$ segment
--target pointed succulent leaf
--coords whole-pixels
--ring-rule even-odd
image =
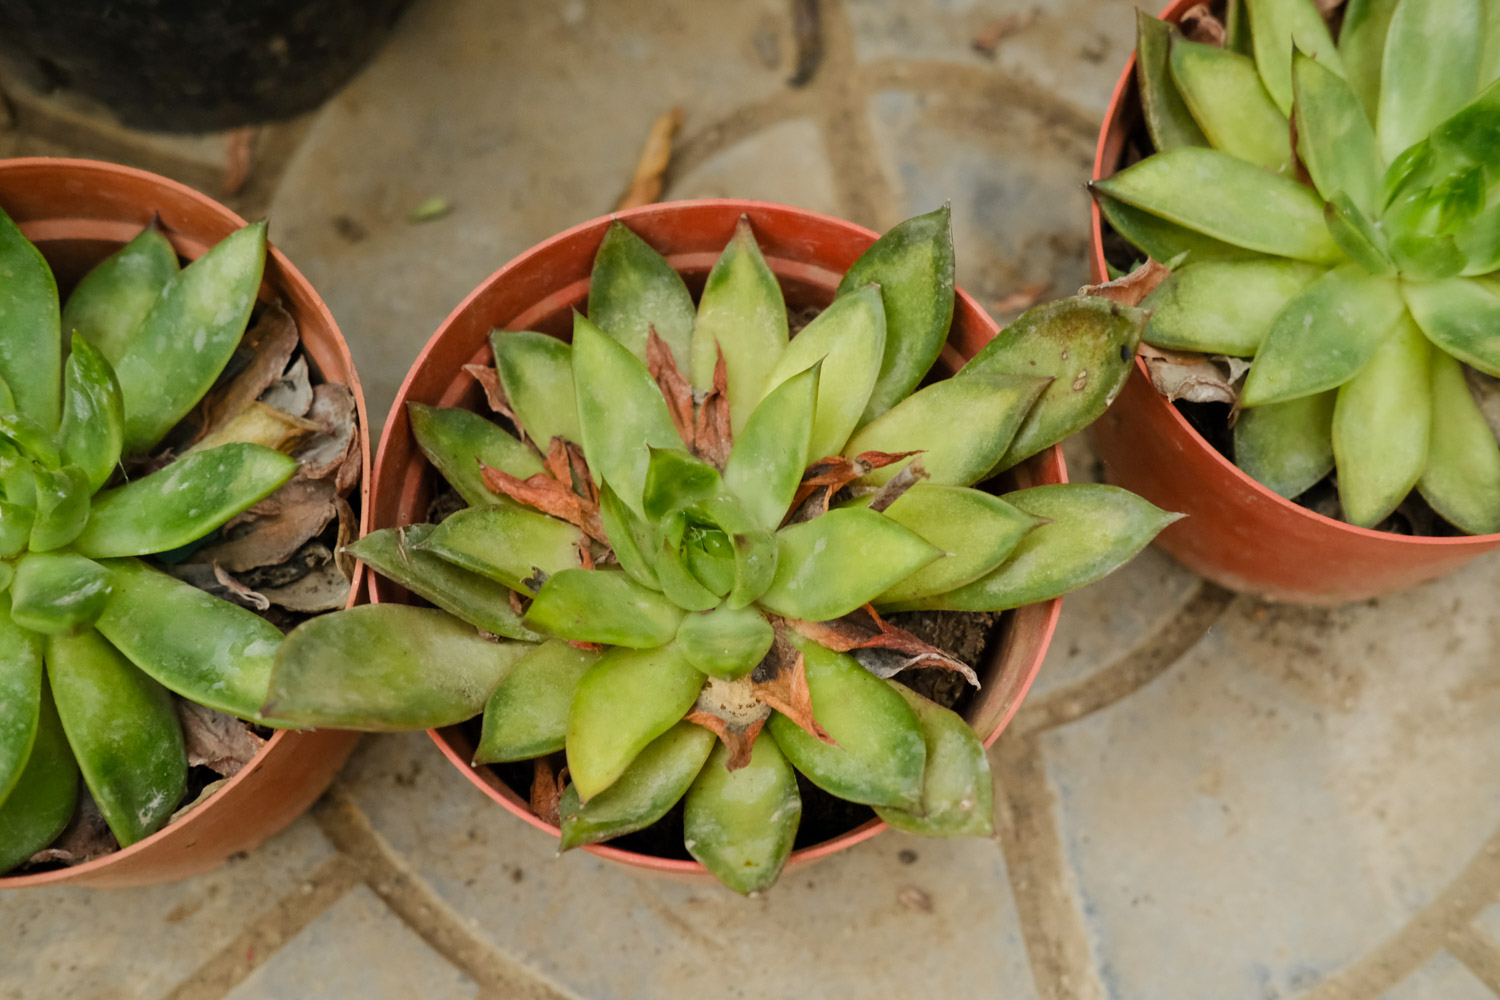
[[[1462,252],[1467,262],[1461,273],[1465,276],[1485,275],[1500,269],[1500,203],[1495,203],[1454,234],[1458,249]]]
[[[481,463],[521,479],[546,471],[542,461],[524,444],[492,422],[477,414],[458,408],[437,408],[410,401],[407,406],[413,436],[428,459],[470,507],[514,505],[513,501],[489,489],[483,482]]]
[[[1289,302],[1275,317],[1245,382],[1241,396],[1242,406],[1255,406],[1309,395],[1342,385],[1363,367],[1405,311],[1397,283],[1370,275],[1354,264],[1328,272]]]
[[[877,814],[894,828],[926,836],[990,836],[993,832],[993,781],[985,748],[973,730],[961,716],[919,695],[899,683],[888,681],[915,712],[920,724],[926,748],[926,757],[920,807],[911,811],[890,807],[876,807]]]
[[[584,674],[599,658],[598,654],[578,649],[559,639],[551,639],[536,647],[521,658],[501,679],[485,705],[481,736],[473,758],[476,764],[530,759],[564,749],[570,707],[579,682]]]
[[[541,636],[522,625],[520,616],[510,606],[508,589],[501,584],[462,568],[420,547],[437,527],[430,524],[415,524],[407,527],[375,531],[346,547],[349,554],[365,562],[370,568],[424,599],[475,626],[498,636],[529,641],[540,641]]]
[[[714,371],[720,349],[725,357],[732,428],[738,434],[764,392],[768,376],[788,342],[788,327],[784,300],[779,282],[762,255],[747,217],[741,217],[734,236],[711,270],[699,304],[691,345],[691,378],[694,386],[705,391],[712,388]]]
[[[500,382],[512,409],[530,437],[542,452],[546,452],[554,436],[576,443],[582,442],[573,377],[571,346],[557,338],[545,334],[527,331],[503,331],[498,329],[489,334]],[[644,336],[640,356],[644,357]]]
[[[1190,147],[1152,156],[1107,179],[1094,182],[1094,189],[1173,223],[1246,249],[1317,263],[1336,263],[1342,255],[1324,225],[1322,200],[1311,189],[1218,150]],[[1203,197],[1203,191],[1214,191],[1213,197]]]
[[[49,690],[43,685],[41,691],[39,717],[35,739],[24,769],[7,797],[0,804],[0,874],[10,870],[50,844],[68,824],[74,813],[78,789],[78,766],[68,745]]]
[[[606,652],[582,678],[572,703],[567,732],[567,761],[580,800],[586,802],[612,785],[646,746],[681,721],[696,699],[705,679],[672,645],[648,649],[617,648]]]
[[[278,628],[256,614],[160,572],[133,558],[107,561],[113,579],[114,591],[94,626],[135,665],[169,689],[190,700],[248,720],[259,721],[275,654],[283,636]]]
[[[892,518],[863,508],[835,509],[811,521],[790,526],[777,534],[779,549],[776,575],[770,588],[760,598],[761,605],[779,615],[812,621],[827,621],[852,612],[886,590],[943,556],[943,552]]]
[[[1097,182],[1091,182],[1090,190],[1105,220],[1130,243],[1158,262],[1190,262],[1256,259],[1262,257],[1259,253],[1222,241],[1169,221],[1107,195]]]
[[[738,498],[728,493],[722,493],[695,504],[686,511],[687,519],[713,526],[722,531],[733,552],[733,578],[725,603],[732,608],[742,608],[759,598],[770,586],[776,570],[778,553],[776,536],[771,531],[761,528]],[[706,610],[706,607],[695,607],[688,610]]]
[[[165,235],[156,227],[148,227],[128,243],[95,266],[72,291],[62,312],[62,330],[83,337],[103,355],[111,366],[120,358],[163,289],[179,270],[177,253]]]
[[[597,252],[591,276],[587,312],[594,323],[645,362],[649,329],[654,328],[671,350],[679,367],[689,362],[696,311],[691,296],[678,272],[654,249],[618,220],[610,225]]]
[[[1430,505],[1449,522],[1471,534],[1500,533],[1500,447],[1471,394],[1460,363],[1444,351],[1432,351],[1431,378],[1432,416],[1429,454],[1417,488]]]
[[[1427,460],[1432,409],[1430,363],[1432,348],[1410,317],[1403,317],[1390,337],[1381,344],[1366,366],[1339,390],[1333,421],[1333,444],[1339,472],[1338,487],[1345,520],[1360,527],[1372,527],[1392,512],[1418,482]]]
[[[1343,73],[1341,60],[1322,15],[1311,0],[1246,0],[1249,9],[1255,61],[1267,90],[1284,115],[1291,115],[1294,98],[1292,64],[1294,51],[1300,51],[1322,62],[1335,72]]]
[[[767,722],[771,735],[793,765],[820,788],[848,801],[910,809],[919,808],[926,751],[918,718],[902,697],[884,681],[874,676],[851,656],[831,651],[797,636],[792,640],[803,654],[814,715],[835,742],[829,745],[804,731],[779,711]]]
[[[659,534],[655,526],[639,517],[625,505],[607,484],[600,486],[600,516],[607,537],[622,568],[638,583],[651,589],[661,589],[655,570],[655,553],[659,545]]]
[[[1225,47],[1242,54],[1253,56],[1253,41],[1248,9],[1248,0],[1226,0],[1226,8],[1223,22],[1225,30]]]
[[[1298,496],[1323,479],[1335,466],[1332,438],[1332,421],[1337,391],[1329,390],[1289,401],[1242,409],[1234,428],[1234,458],[1236,465],[1252,478],[1273,492],[1288,499]]]
[[[1400,0],[1391,15],[1383,58],[1379,110],[1375,124],[1381,152],[1389,162],[1420,140],[1468,101],[1476,91],[1483,44],[1483,15],[1480,0]]]
[[[664,397],[644,364],[585,317],[575,313],[573,348],[574,381],[584,454],[595,478],[609,485],[633,512],[642,513],[641,501],[649,462],[649,448],[680,448],[683,442],[673,423]]]
[[[688,570],[709,592],[721,597],[727,596],[735,584],[735,551],[726,533],[722,529],[695,527],[686,532],[682,552]]]
[[[0,378],[8,384],[19,412],[29,417],[48,433],[56,429],[59,421],[62,361],[58,291],[52,271],[42,255],[4,211],[0,209],[0,274],[6,278],[0,285]]]
[[[36,470],[36,493],[35,520],[32,527],[29,545],[32,552],[47,552],[71,543],[78,538],[90,519],[90,494],[87,474],[77,466],[67,465],[55,470],[43,469]]]
[[[716,745],[685,797],[684,843],[690,854],[725,886],[746,895],[767,889],[776,881],[793,848],[802,808],[794,769],[771,739],[756,740],[748,764],[731,772],[728,768],[729,752],[723,743]]]
[[[173,550],[201,538],[283,486],[300,468],[296,459],[256,444],[236,443],[186,455],[156,472],[100,494],[94,500],[89,522],[76,542],[79,552],[98,558],[145,555]]]
[[[260,286],[266,250],[266,224],[259,222],[232,233],[169,280],[115,365],[125,409],[125,450],[133,454],[155,446],[213,385],[241,341]]]
[[[1381,207],[1381,159],[1374,130],[1351,85],[1326,65],[1299,52],[1294,62],[1298,152],[1323,199],[1330,200],[1339,192],[1345,193],[1363,214],[1376,215]]]
[[[443,521],[421,542],[413,546],[524,594],[534,592],[537,572],[546,576],[580,565],[580,546],[586,544],[583,532],[576,526],[529,509],[507,506],[489,506],[459,511]]]
[[[1369,121],[1373,122],[1378,115],[1385,44],[1392,16],[1399,0],[1348,0],[1339,39],[1339,48],[1346,76]]]
[[[675,634],[683,612],[660,593],[641,586],[621,571],[568,569],[550,575],[524,617],[526,624],[536,630],[566,639],[645,649],[668,643]]]
[[[32,506],[0,500],[0,559],[7,559],[16,555],[27,548],[35,517],[35,511]]]
[[[1264,258],[1251,261],[1198,261],[1176,270],[1143,300],[1140,307],[1151,314],[1142,339],[1158,347],[1242,357],[1254,357],[1278,312],[1324,271],[1316,266],[1286,259]]]
[[[1432,237],[1411,233],[1397,234],[1391,242],[1391,254],[1402,277],[1414,281],[1439,281],[1460,275],[1466,268],[1467,262],[1452,233]]]
[[[1452,278],[1430,283],[1404,282],[1402,288],[1406,302],[1421,329],[1434,344],[1456,358],[1492,376],[1500,377],[1500,339],[1494,335],[1500,327],[1500,290],[1471,279]]]
[[[1191,42],[1179,36],[1171,40],[1170,69],[1177,87],[1212,147],[1278,173],[1287,173],[1291,162],[1290,131],[1287,117],[1275,104],[1263,84],[1252,58],[1217,46]]]
[[[853,458],[866,451],[897,452],[920,450],[922,465],[933,484],[969,485],[988,476],[1001,461],[1039,397],[1052,381],[1051,377],[1013,374],[974,374],[966,377],[944,380],[917,391],[857,432],[844,449],[845,456]],[[903,468],[909,460],[873,470],[860,480],[865,485],[882,485]]]
[[[1143,114],[1148,132],[1156,149],[1162,151],[1188,146],[1206,146],[1207,140],[1173,79],[1169,64],[1170,45],[1176,34],[1174,26],[1137,8],[1137,77]]]
[[[734,609],[723,606],[703,613],[685,615],[679,626],[676,638],[676,646],[691,663],[705,674],[727,680],[734,680],[751,672],[769,652],[774,641],[774,630],[761,612],[753,608]]]
[[[559,805],[561,832],[560,850],[565,851],[588,844],[598,843],[648,827],[663,817],[681,799],[702,769],[716,743],[714,733],[688,722],[679,722],[645,747],[614,783],[585,803],[580,802],[576,787],[571,784],[565,791]]]
[[[22,412],[0,413],[0,444],[8,442],[24,456],[50,469],[56,469],[61,463],[61,454],[54,436],[41,422]]]
[[[839,374],[837,379],[818,380],[817,397],[808,453],[813,459],[838,453],[861,420],[881,369],[886,335],[886,323],[880,287],[868,286],[839,297],[792,340],[767,379],[768,391],[826,359],[825,369]]]
[[[1383,232],[1354,202],[1346,193],[1339,192],[1334,194],[1325,208],[1325,217],[1330,234],[1349,258],[1369,274],[1380,277],[1394,276],[1398,270]]]
[[[880,372],[861,421],[870,422],[906,397],[923,379],[939,355],[951,325],[955,294],[955,264],[950,207],[946,205],[935,211],[906,220],[884,234],[855,261],[841,281],[836,294],[841,297],[873,284],[879,285],[886,321],[884,352]]]
[[[651,447],[649,451],[649,459],[642,497],[643,512],[648,520],[657,521],[700,500],[718,493],[722,485],[718,469],[678,448],[663,448]]]
[[[171,695],[159,684],[140,671],[91,628],[74,637],[50,636],[46,653],[47,673],[61,723],[85,782],[121,847],[128,847],[164,826],[185,795],[188,765],[181,727]]]
[[[59,436],[62,461],[82,468],[88,477],[90,492],[97,491],[112,474],[119,460],[123,444],[123,407],[119,387],[112,370],[103,355],[75,332],[72,339],[72,351],[65,365],[63,413]]]
[[[660,544],[654,565],[654,571],[662,592],[673,605],[689,612],[706,611],[718,605],[723,595],[716,594],[698,579],[689,565],[682,546],[685,535],[685,528],[680,536],[676,532],[677,528],[669,527]]]
[[[960,370],[958,377],[1001,374],[1052,378],[1023,420],[996,471],[1009,468],[1087,426],[1103,414],[1128,379],[1148,313],[1100,297],[1074,297],[1031,308],[997,336]]]
[[[9,598],[0,593],[0,804],[4,802],[23,772],[37,734],[42,680],[43,644],[41,638],[12,621]]]
[[[757,406],[741,433],[737,435],[723,473],[724,485],[743,505],[749,517],[763,530],[774,531],[786,516],[811,455],[809,444],[820,380],[820,367],[814,366],[781,382]]]
[[[39,633],[50,634],[69,634],[95,621],[108,601],[113,588],[111,573],[99,564],[72,552],[31,552],[19,558],[11,591],[13,606],[10,613],[16,624]]]
[[[440,727],[460,723],[481,712],[492,690],[520,659],[537,647],[530,643],[488,640],[467,624],[439,610],[398,605],[367,605],[314,618],[294,629],[282,644],[263,695],[265,714],[298,727],[337,728],[381,732]]]
[[[881,611],[928,610],[999,611],[1051,599],[1076,590],[1107,575],[1137,555],[1160,531],[1182,516],[1162,510],[1126,490],[1100,484],[1063,484],[1036,487],[1007,494],[1005,500],[1028,514],[1051,521],[1026,534],[1006,562],[984,577],[946,594],[882,605]]]
[[[1472,173],[1482,174],[1486,166],[1493,176],[1494,165],[1500,154],[1500,137],[1496,134],[1500,126],[1500,79],[1494,79],[1471,100],[1433,130],[1430,139],[1440,168],[1453,172],[1452,183],[1464,177],[1462,166],[1473,163]],[[1476,179],[1474,192],[1482,206],[1484,182]]]

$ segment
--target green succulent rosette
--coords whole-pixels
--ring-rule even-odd
[[[1156,346],[1254,359],[1240,393],[1233,452],[1240,468],[1282,497],[1297,497],[1335,470],[1344,520],[1366,528],[1382,522],[1416,488],[1437,514],[1465,533],[1500,532],[1500,447],[1467,386],[1466,374],[1500,375],[1500,5],[1493,0],[1352,0],[1339,11],[1337,39],[1313,0],[1232,0],[1223,46],[1187,40],[1175,27],[1140,14],[1137,80],[1154,154],[1092,187],[1107,221],[1142,252],[1175,270],[1142,304],[1154,312],[1144,338]]]

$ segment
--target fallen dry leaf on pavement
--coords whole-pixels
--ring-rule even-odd
[[[673,139],[684,121],[681,107],[675,107],[657,117],[650,131],[628,188],[616,204],[615,212],[654,203],[659,199],[664,185],[664,177],[671,161]]]
[[[1032,27],[1040,17],[1041,12],[1038,7],[1033,7],[1025,11],[1013,13],[992,22],[974,36],[970,45],[974,50],[989,59],[994,59],[998,48],[1004,41]]]

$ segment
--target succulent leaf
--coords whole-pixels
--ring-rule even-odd
[[[1287,173],[1291,162],[1290,131],[1287,116],[1277,107],[1262,82],[1254,61],[1246,56],[1217,46],[1187,41],[1179,35],[1171,40],[1170,69],[1174,82],[1192,114],[1214,148],[1279,173]]]
[[[523,655],[500,680],[485,705],[480,739],[473,758],[475,763],[524,760],[564,749],[570,707],[579,682],[584,674],[599,658],[598,653],[577,649],[559,639],[550,639]]]
[[[668,515],[718,493],[723,486],[717,469],[677,448],[651,448],[649,450],[649,458],[642,498],[643,511],[648,521],[659,522]]]
[[[993,832],[993,783],[985,748],[969,725],[961,716],[911,691],[903,685],[887,681],[917,714],[926,748],[926,760],[919,808],[909,811],[891,807],[876,807],[877,814],[894,828],[926,836],[990,836]]]
[[[584,533],[573,524],[518,506],[489,506],[461,510],[442,521],[425,539],[413,546],[524,594],[534,593],[537,588],[537,573],[548,576],[580,565],[580,546],[586,544]]]
[[[346,551],[392,581],[472,625],[502,637],[538,642],[543,637],[524,626],[519,615],[509,605],[509,589],[495,581],[474,573],[420,548],[437,527],[430,524],[415,524],[402,528],[378,530],[347,546]]]
[[[595,324],[626,347],[639,359],[646,362],[648,334],[653,327],[670,349],[679,367],[689,363],[695,319],[695,308],[691,296],[678,272],[653,248],[622,223],[612,223],[601,242],[592,271],[588,301],[588,314]]]
[[[955,264],[950,207],[946,205],[935,211],[906,220],[877,239],[846,272],[836,292],[841,297],[873,284],[879,285],[886,322],[886,336],[880,372],[861,421],[870,422],[904,399],[921,381],[939,356],[951,325],[955,293]]]
[[[1342,385],[1365,365],[1405,311],[1397,284],[1369,274],[1356,265],[1347,265],[1324,274],[1278,312],[1246,378],[1241,397],[1243,406],[1256,406],[1309,395]]]
[[[881,611],[927,610],[998,611],[1051,599],[1091,584],[1131,560],[1161,531],[1183,515],[1166,512],[1124,489],[1100,484],[1063,484],[1036,487],[1007,494],[1005,500],[1028,514],[1049,520],[1024,536],[1007,561],[986,576],[946,594],[882,605]]]
[[[527,433],[541,451],[546,452],[553,437],[561,437],[568,441],[581,442],[572,366],[571,347],[557,338],[536,332],[494,330],[490,336],[498,376],[511,407]],[[644,334],[640,355],[644,357]]]
[[[212,386],[241,341],[260,286],[266,250],[266,224],[259,222],[235,231],[169,280],[115,365],[125,409],[125,447],[128,452],[142,452],[157,444],[191,409]]]
[[[267,683],[261,688],[265,714],[287,725],[349,728],[367,731],[399,731],[446,726],[465,721],[481,711],[494,688],[520,659],[536,648],[532,643],[487,640],[470,626],[439,610],[395,605],[366,605],[309,620],[292,631],[281,645]]]
[[[814,366],[781,382],[759,403],[735,441],[723,473],[724,485],[742,504],[748,517],[761,529],[773,532],[785,518],[811,454],[809,444],[820,380],[820,367]]]
[[[1330,234],[1349,258],[1366,272],[1377,277],[1391,277],[1397,273],[1397,266],[1384,234],[1347,194],[1338,191],[1329,201],[1325,208],[1325,217]]]
[[[1474,276],[1487,274],[1500,270],[1500,202],[1485,210],[1455,235],[1457,247],[1464,255],[1467,263],[1461,273],[1465,276]]]
[[[1461,277],[1430,283],[1404,282],[1401,289],[1412,315],[1425,335],[1443,351],[1492,376],[1500,377],[1500,339],[1496,338],[1495,331],[1500,328],[1500,291],[1479,281]]]
[[[696,577],[687,560],[682,546],[686,535],[686,515],[678,514],[666,525],[655,560],[654,571],[662,591],[671,603],[687,612],[699,612],[708,610],[719,604],[723,595],[717,594]]]
[[[802,806],[793,769],[772,739],[757,740],[748,764],[731,772],[728,768],[729,752],[722,743],[716,745],[685,797],[684,842],[690,854],[725,886],[743,894],[758,892],[773,885],[790,855],[800,821]]]
[[[1106,221],[1127,240],[1158,262],[1194,262],[1216,260],[1224,261],[1257,259],[1262,256],[1254,251],[1222,241],[1169,221],[1106,194],[1097,182],[1091,182],[1090,190]]]
[[[179,270],[177,253],[165,235],[154,226],[149,227],[89,271],[70,294],[62,312],[62,330],[85,338],[112,366],[118,361],[163,289]]]
[[[1481,0],[1401,0],[1391,14],[1383,57],[1379,109],[1376,124],[1380,150],[1389,162],[1426,137],[1432,129],[1462,107],[1476,91],[1484,37]]]
[[[769,652],[775,639],[774,629],[761,612],[753,608],[734,609],[724,605],[703,613],[685,615],[680,624],[675,641],[678,648],[693,665],[707,675],[733,681],[751,672]]]
[[[6,501],[0,501],[0,559],[8,559],[23,551],[27,546],[35,519],[35,512],[32,506]]]
[[[78,333],[72,336],[72,351],[65,365],[63,411],[59,436],[62,461],[82,468],[87,476],[90,493],[96,492],[109,478],[119,461],[123,446],[124,416],[120,389],[112,369],[105,357]]]
[[[481,465],[500,469],[520,479],[544,472],[545,467],[533,451],[492,422],[477,414],[458,408],[441,408],[410,402],[407,407],[412,433],[424,454],[470,507],[514,506],[514,501],[491,490],[484,484]]]
[[[1207,140],[1174,81],[1169,65],[1170,45],[1177,32],[1173,26],[1137,8],[1137,60],[1143,116],[1154,146],[1159,150],[1207,145]]]
[[[92,628],[74,637],[51,636],[46,649],[46,667],[52,693],[67,740],[94,800],[121,846],[126,847],[163,827],[185,795],[188,764],[176,708],[167,690],[136,668]]]
[[[1248,475],[1278,495],[1290,499],[1298,496],[1323,479],[1336,466],[1332,438],[1332,423],[1337,391],[1328,390],[1288,401],[1242,409],[1233,431],[1235,463]]]
[[[1333,423],[1333,443],[1339,471],[1339,494],[1346,520],[1360,527],[1372,527],[1386,517],[1417,484],[1427,460],[1432,407],[1430,365],[1431,346],[1409,316],[1404,316],[1391,335],[1378,348],[1367,364],[1339,390]]]
[[[75,541],[79,552],[97,558],[146,555],[175,549],[205,536],[280,488],[300,468],[297,460],[261,445],[236,443],[186,455],[158,471],[95,496],[87,525]]]
[[[1431,354],[1432,422],[1428,457],[1417,489],[1439,515],[1470,534],[1500,533],[1500,447],[1471,394],[1460,363],[1440,349]]]
[[[90,495],[87,474],[77,466],[67,465],[57,469],[36,469],[36,494],[35,517],[28,546],[32,552],[48,552],[73,542],[85,528],[90,518]]]
[[[638,583],[651,589],[662,589],[655,568],[655,554],[660,542],[659,533],[655,526],[643,520],[624,504],[607,484],[600,486],[600,515],[607,537],[622,568]]]
[[[708,730],[688,722],[679,722],[644,748],[614,783],[585,803],[580,802],[576,787],[571,784],[565,791],[559,805],[561,833],[560,851],[565,851],[584,845],[602,842],[652,825],[664,816],[681,799],[701,771],[715,745],[715,735]]]
[[[59,421],[62,362],[62,346],[57,286],[51,270],[43,256],[5,212],[0,209],[0,273],[6,276],[0,284],[0,378],[7,383],[18,409],[48,433],[56,429]]]
[[[68,824],[74,812],[78,788],[78,766],[68,745],[49,689],[41,685],[39,717],[35,740],[24,768],[9,795],[0,802],[0,874],[15,867],[52,842]]]
[[[1386,41],[1391,19],[1399,0],[1348,0],[1339,39],[1339,47],[1347,78],[1370,122],[1375,121],[1379,111],[1382,67]]]
[[[12,600],[11,617],[20,626],[42,634],[69,634],[95,621],[108,601],[113,586],[110,573],[102,566],[73,552],[29,552],[17,561],[15,578],[11,587]]]
[[[581,801],[587,802],[613,784],[647,745],[680,722],[697,697],[705,678],[672,645],[650,649],[617,648],[607,651],[581,679],[571,707],[567,735],[568,768]]]
[[[0,413],[0,446],[7,442],[22,455],[50,469],[56,469],[61,463],[61,454],[53,434],[38,421],[24,413],[18,412]]]
[[[23,772],[37,734],[42,673],[43,644],[41,638],[12,621],[9,598],[0,593],[0,804],[4,803]]]
[[[1293,96],[1292,63],[1294,51],[1300,51],[1321,61],[1332,70],[1342,74],[1342,61],[1321,13],[1310,0],[1246,0],[1250,20],[1255,60],[1266,88],[1284,115],[1292,114]]]
[[[1320,267],[1286,259],[1262,258],[1249,261],[1196,261],[1176,270],[1143,300],[1140,307],[1151,314],[1143,339],[1159,347],[1253,358],[1277,314],[1324,271]]]
[[[1322,197],[1329,202],[1341,191],[1366,215],[1378,215],[1381,206],[1382,162],[1374,130],[1351,85],[1322,63],[1298,52],[1294,60],[1293,75],[1296,97],[1295,113],[1299,154]]]
[[[575,641],[601,643],[637,649],[649,649],[669,642],[675,636],[683,611],[660,593],[643,587],[623,572],[605,569],[567,569],[549,575],[523,619],[529,627],[548,634]]]

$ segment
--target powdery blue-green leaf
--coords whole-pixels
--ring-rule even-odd
[[[1154,147],[1161,151],[1196,145],[1207,145],[1207,140],[1172,77],[1168,60],[1171,41],[1176,35],[1174,27],[1141,9],[1137,9],[1137,74],[1143,116]]]
[[[480,415],[458,408],[439,408],[409,401],[407,411],[413,435],[424,454],[469,506],[515,506],[515,502],[489,489],[483,482],[481,463],[521,479],[546,471],[541,459],[514,436]]]
[[[49,690],[43,684],[36,737],[24,769],[7,797],[0,804],[0,874],[12,869],[52,842],[66,827],[74,812],[78,788],[78,768],[65,737]]]
[[[593,322],[645,363],[649,329],[653,328],[670,349],[680,369],[689,365],[696,308],[680,274],[654,249],[620,222],[613,222],[607,231],[596,255],[589,288],[588,315]]]
[[[46,650],[47,674],[63,729],[93,799],[122,847],[128,847],[164,826],[185,795],[188,765],[182,732],[172,698],[165,688],[137,669],[93,629],[73,637],[51,636]]]
[[[1289,499],[1298,496],[1323,479],[1335,466],[1331,433],[1336,391],[1328,390],[1293,400],[1242,409],[1234,428],[1234,461],[1240,469],[1273,492]]]
[[[538,572],[542,577],[581,565],[580,546],[586,543],[584,533],[576,526],[541,513],[517,506],[491,506],[460,511],[447,518],[414,547],[522,593],[532,593],[540,586]]]
[[[1500,377],[1500,337],[1495,336],[1500,327],[1500,290],[1473,279],[1452,278],[1447,280],[1428,283],[1404,282],[1402,288],[1406,303],[1420,328],[1434,344],[1456,358],[1488,374]]]
[[[678,648],[691,663],[705,674],[727,680],[736,679],[752,671],[769,652],[774,642],[774,630],[760,610],[748,607],[738,609],[722,606],[703,613],[685,615],[680,623],[675,641]]]
[[[1378,117],[1382,67],[1389,25],[1398,0],[1348,0],[1338,43],[1347,78],[1371,123]]]
[[[683,612],[659,592],[645,588],[621,571],[570,569],[552,574],[542,586],[524,620],[528,626],[542,632],[572,640],[638,648],[651,648],[669,642],[676,633]]]
[[[926,836],[990,836],[993,832],[993,784],[985,748],[969,725],[961,716],[911,691],[903,685],[888,681],[915,712],[919,721],[927,751],[920,806],[912,810],[876,806],[876,813],[894,828]]]
[[[490,336],[498,377],[513,411],[539,450],[546,453],[554,435],[578,444],[581,438],[572,368],[571,346],[557,338],[537,332],[494,330]]]
[[[1366,366],[1339,390],[1333,423],[1333,442],[1338,468],[1338,487],[1345,520],[1360,527],[1372,527],[1389,515],[1414,487],[1426,466],[1432,409],[1430,363],[1432,347],[1409,317],[1403,317],[1390,337],[1381,344]]]
[[[1241,357],[1254,357],[1276,314],[1324,271],[1317,266],[1281,258],[1264,258],[1248,261],[1197,261],[1177,269],[1143,300],[1140,307],[1151,314],[1142,339],[1159,347]]]
[[[816,365],[783,381],[762,400],[736,438],[723,472],[724,485],[740,502],[755,524],[767,531],[774,531],[786,516],[811,455],[809,442],[820,378],[820,368]]]
[[[37,733],[42,672],[43,644],[41,638],[16,624],[11,618],[9,597],[0,591],[0,804],[4,802],[19,779],[30,755]]]
[[[1417,487],[1425,499],[1445,519],[1470,534],[1500,533],[1500,447],[1471,394],[1460,363],[1442,351],[1432,351],[1431,364],[1432,420],[1428,458]]]
[[[1291,157],[1289,121],[1276,105],[1263,84],[1253,59],[1217,46],[1187,41],[1179,36],[1172,40],[1170,58],[1171,75],[1193,116],[1214,148],[1281,174],[1289,170]]]
[[[842,508],[806,522],[789,526],[778,533],[779,552],[774,583],[760,598],[761,605],[777,614],[812,621],[827,621],[852,612],[892,586],[943,556],[942,551],[893,519],[862,508]]]
[[[1389,162],[1420,140],[1473,96],[1480,82],[1478,76],[1483,43],[1483,17],[1479,0],[1400,0],[1390,18],[1383,60],[1379,108],[1376,124],[1380,150]]]
[[[581,679],[571,707],[567,737],[568,768],[581,801],[586,802],[610,787],[647,745],[680,722],[696,700],[705,678],[672,646],[638,650],[618,648],[607,651]]]
[[[20,626],[43,634],[68,634],[92,623],[99,615],[108,601],[113,588],[111,574],[103,566],[73,552],[30,552],[17,560],[15,578],[11,586],[11,618]]]
[[[169,240],[159,229],[148,227],[129,242],[96,265],[71,292],[62,313],[62,328],[65,333],[80,335],[97,349],[112,365],[120,358],[163,289],[179,270],[178,257]]]
[[[72,338],[72,351],[65,365],[63,413],[59,435],[61,458],[65,463],[79,466],[87,475],[90,492],[97,491],[113,473],[122,452],[124,427],[123,404],[118,383],[108,362],[100,352],[75,332]]]
[[[792,850],[802,810],[795,773],[772,738],[757,739],[747,765],[731,772],[728,768],[729,752],[723,744],[717,744],[686,795],[684,815],[684,843],[690,854],[724,885],[744,895],[766,890],[776,881]]]
[[[1295,49],[1319,60],[1336,72],[1343,73],[1342,61],[1322,15],[1311,0],[1246,0],[1251,24],[1255,61],[1267,89],[1284,115],[1291,115],[1293,101],[1292,58]]]
[[[1291,301],[1277,314],[1249,372],[1241,394],[1242,406],[1255,406],[1298,398],[1339,386],[1350,379],[1367,362],[1406,310],[1396,282],[1372,276],[1353,264],[1328,272]]]
[[[562,750],[565,744],[569,712],[579,681],[598,659],[600,654],[574,648],[564,641],[554,638],[541,644],[518,660],[499,682],[485,705],[481,736],[473,758],[476,764],[529,759]]]
[[[1115,231],[1150,258],[1160,262],[1176,262],[1181,263],[1214,260],[1240,260],[1260,258],[1258,253],[1211,237],[1171,222],[1109,196],[1094,182],[1090,182],[1090,191],[1104,218]]]
[[[0,274],[6,278],[0,285],[0,378],[7,382],[19,410],[49,432],[57,428],[60,417],[62,346],[57,284],[45,259],[4,211],[0,209]]]
[[[1381,210],[1382,162],[1373,128],[1352,86],[1324,64],[1299,52],[1295,57],[1293,74],[1295,87],[1298,152],[1321,195],[1326,201],[1343,191],[1364,214],[1375,216]]]
[[[355,729],[365,731],[400,731],[455,725],[481,712],[491,692],[516,662],[536,648],[532,643],[488,640],[467,624],[438,609],[383,604],[362,606],[311,619],[292,631],[282,645],[264,695],[266,714],[299,727]]]
[[[653,825],[681,799],[701,770],[716,742],[713,732],[691,723],[680,722],[646,746],[613,784],[584,804],[580,802],[576,788],[570,784],[564,792],[559,805],[562,851],[589,844],[602,842]]]

